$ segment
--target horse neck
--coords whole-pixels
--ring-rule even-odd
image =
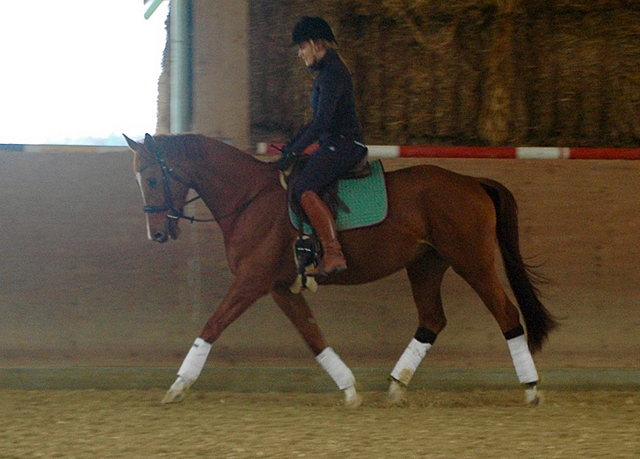
[[[193,173],[196,178],[197,191],[216,218],[221,218],[233,211],[255,197],[260,192],[271,185],[277,185],[277,170],[270,165],[254,158],[250,155],[216,140],[205,138],[201,140],[203,153],[198,162],[197,170]]]

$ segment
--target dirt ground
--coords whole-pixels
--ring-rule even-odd
[[[195,391],[180,405],[158,404],[163,392],[159,390],[139,391],[6,391],[0,391],[0,459],[63,458],[159,458],[163,457],[198,458],[481,458],[640,458],[640,393],[620,391],[547,391],[544,405],[534,408],[523,407],[521,390],[491,391],[418,391],[410,393],[408,407],[387,407],[384,392],[366,392],[364,405],[354,411],[342,408],[339,394],[278,393],[256,394],[225,392]]]

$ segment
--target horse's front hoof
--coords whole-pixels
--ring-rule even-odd
[[[389,389],[387,393],[387,401],[390,406],[406,406],[408,403],[406,395],[406,388],[402,386],[398,381],[392,380],[390,384]]]
[[[181,402],[184,398],[184,392],[177,392],[169,390],[165,395],[160,403],[164,404],[177,403]]]
[[[354,386],[351,387],[344,390],[345,395],[344,406],[349,409],[354,409],[360,407],[363,401],[362,397],[358,394]]]
[[[188,381],[179,376],[174,383],[167,392],[164,397],[161,403],[165,404],[181,402],[184,398],[185,393],[191,385]]]
[[[536,407],[542,404],[543,398],[541,392],[537,390],[537,386],[533,385],[525,389],[525,402],[526,406],[531,407]]]

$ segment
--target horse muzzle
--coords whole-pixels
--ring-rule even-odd
[[[170,239],[174,240],[178,239],[180,234],[180,230],[178,226],[178,221],[175,217],[167,216],[167,217],[162,225],[157,231],[153,232],[150,231],[149,234],[150,239],[155,242],[164,243]]]

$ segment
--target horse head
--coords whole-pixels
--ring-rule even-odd
[[[134,152],[133,167],[143,198],[143,209],[146,219],[148,238],[153,241],[163,243],[171,239],[177,239],[180,232],[178,224],[180,218],[184,218],[183,209],[187,201],[187,196],[190,186],[175,171],[166,161],[171,158],[171,151],[167,151],[165,144],[147,133],[144,142],[140,143],[133,140],[124,135],[129,147]]]

